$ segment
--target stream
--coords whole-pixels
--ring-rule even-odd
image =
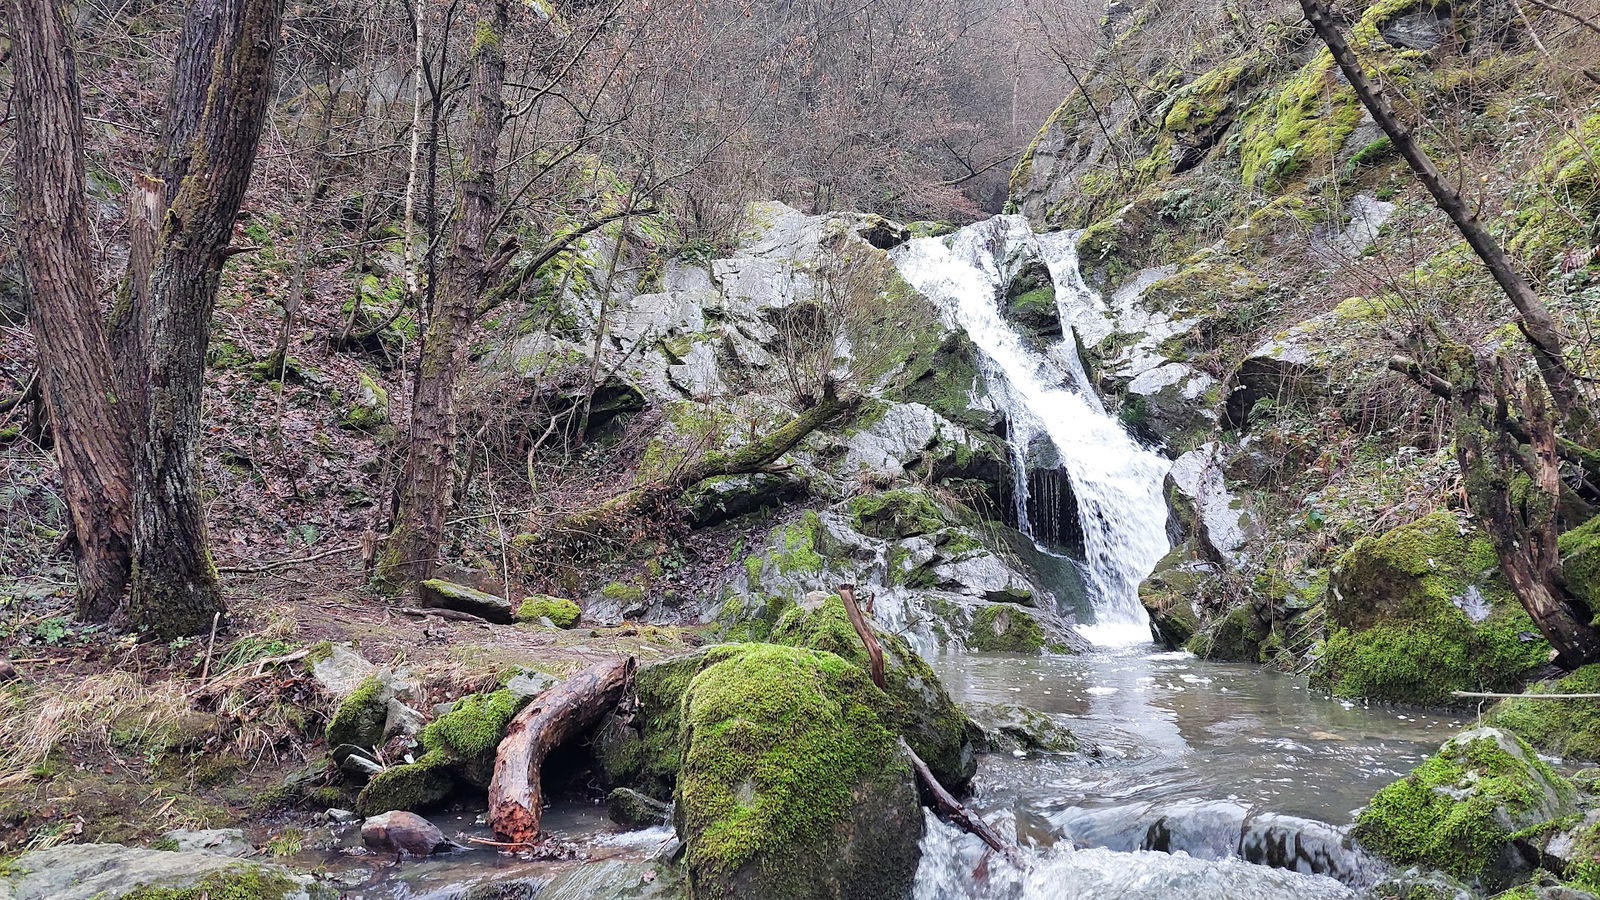
[[[982,758],[970,805],[1023,848],[1026,866],[1019,869],[987,853],[981,842],[928,814],[913,900],[1076,898],[1088,900],[1327,900],[1360,897],[1387,871],[1347,836],[1354,812],[1381,787],[1410,770],[1463,724],[1448,718],[1330,699],[1309,689],[1304,680],[1243,664],[1214,663],[1154,647],[1136,588],[1169,547],[1165,457],[1138,443],[1104,407],[1068,335],[1046,347],[1018,333],[1004,317],[999,300],[1019,270],[1041,262],[1049,269],[1062,322],[1105,324],[1105,304],[1082,283],[1072,235],[1034,235],[1020,216],[1000,216],[962,229],[947,238],[912,240],[891,255],[902,275],[974,341],[990,395],[1006,414],[1016,480],[1018,527],[1045,557],[1071,567],[1089,602],[1076,626],[1096,647],[1079,655],[942,654],[930,660],[955,699],[976,710],[1012,706],[1040,712],[1078,739],[1077,751],[992,753]],[[624,866],[669,851],[675,840],[665,826],[628,833],[609,823],[598,805],[558,804],[545,817],[558,840],[570,841],[579,860],[525,862],[482,847],[395,867],[360,859],[348,826],[321,847],[324,867],[349,869],[346,897],[459,900],[472,885],[523,884],[525,891],[490,896],[639,898],[639,867]],[[1027,472],[1041,467],[1065,471],[1075,509],[1048,512],[1075,515],[1083,538],[1081,556],[1069,556],[1033,533]],[[439,824],[462,841],[488,836],[469,811]]]

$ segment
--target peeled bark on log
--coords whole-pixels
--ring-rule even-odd
[[[489,824],[497,836],[511,843],[530,844],[540,837],[543,798],[539,770],[546,755],[591,726],[619,702],[634,676],[635,660],[630,658],[596,664],[541,694],[512,719],[497,751],[494,773],[489,788]]]
[[[869,626],[855,598],[854,585],[842,584],[838,587],[839,593],[853,626],[862,640],[868,652],[870,664],[869,671],[873,682],[881,689],[886,687],[884,656],[881,645]]]

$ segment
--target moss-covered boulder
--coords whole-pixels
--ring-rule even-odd
[[[492,776],[495,752],[509,722],[534,694],[503,688],[495,691],[471,694],[458,699],[449,710],[428,723],[421,734],[422,755],[413,763],[390,766],[372,777],[356,798],[356,810],[366,816],[394,810],[420,811],[440,804],[463,782],[479,791],[487,786]]]
[[[492,622],[511,624],[514,620],[514,610],[511,602],[498,596],[447,580],[438,578],[425,580],[418,585],[418,596],[423,605],[453,609],[475,615]]]
[[[365,817],[396,810],[418,811],[428,809],[442,803],[452,792],[457,784],[450,757],[442,752],[428,752],[412,763],[390,766],[372,777],[359,793],[355,801],[355,811]]]
[[[1453,690],[1502,690],[1514,687],[1525,675],[1548,661],[1551,649],[1499,577],[1494,550],[1480,533],[1463,530],[1451,513],[1437,513],[1357,542],[1331,571],[1326,601],[1331,627],[1315,681],[1341,696],[1424,704],[1447,704]]]
[[[629,787],[655,799],[664,800],[671,797],[681,765],[681,745],[682,701],[691,680],[705,663],[706,650],[691,655],[643,666],[636,672],[631,707],[607,716],[596,730],[593,746],[598,771],[605,786]]]
[[[1365,847],[1398,864],[1427,866],[1498,890],[1531,867],[1530,856],[1517,846],[1525,830],[1575,812],[1576,794],[1572,785],[1539,759],[1527,744],[1503,730],[1483,726],[1457,735],[1406,777],[1382,789],[1358,818],[1355,835]]]
[[[880,714],[884,697],[859,667],[831,653],[763,643],[712,647],[683,700],[683,765],[675,796],[674,824],[685,843],[685,866],[693,898],[759,898],[774,900],[895,897],[907,894],[916,868],[922,819],[911,770],[898,749],[896,737]]]
[[[330,750],[346,744],[364,748],[374,748],[382,741],[388,713],[388,701],[393,695],[380,678],[374,675],[366,678],[339,705],[330,719],[326,731],[326,743]]]
[[[1596,612],[1600,614],[1600,516],[1562,534],[1559,539],[1559,547],[1562,555],[1563,571],[1569,590]]]
[[[581,609],[573,600],[543,595],[536,595],[524,599],[515,612],[516,621],[523,623],[536,622],[544,618],[557,628],[568,629],[577,625],[581,616]]]
[[[1256,662],[1260,660],[1263,646],[1269,635],[1269,629],[1261,623],[1252,603],[1246,602],[1232,608],[1190,639],[1185,647],[1201,658],[1237,662]]]
[[[1194,601],[1209,584],[1213,574],[1204,564],[1187,560],[1184,548],[1180,546],[1167,554],[1156,566],[1153,572],[1139,587],[1139,598],[1149,617],[1154,638],[1170,651],[1182,648],[1199,631],[1201,624]]]
[[[885,656],[885,678],[888,703],[881,711],[886,726],[903,736],[945,786],[959,792],[969,783],[976,770],[974,747],[981,731],[951,698],[931,667],[900,636],[874,630]],[[794,608],[778,621],[769,639],[772,643],[811,648],[835,654],[866,672],[870,658],[839,597],[831,596],[815,609]]]
[[[1485,722],[1511,731],[1541,750],[1572,760],[1600,761],[1600,700],[1580,699],[1559,701],[1510,699],[1497,703],[1485,717]],[[1528,686],[1523,692],[1533,694],[1600,694],[1600,663],[1583,667],[1560,679]]]
[[[387,390],[368,372],[362,370],[358,375],[358,385],[341,415],[341,420],[344,425],[355,430],[375,432],[389,423]]]
[[[944,516],[928,494],[922,491],[902,489],[858,496],[849,501],[847,510],[857,531],[873,537],[894,540],[937,531],[946,524]]]
[[[1038,654],[1046,645],[1044,631],[1033,616],[1019,608],[1006,604],[985,605],[974,614],[966,639],[967,648],[976,651]]]

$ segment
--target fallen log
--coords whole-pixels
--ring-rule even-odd
[[[636,662],[630,657],[623,660],[603,662],[587,668],[539,695],[512,719],[499,746],[489,789],[489,825],[499,838],[514,844],[532,844],[540,835],[543,799],[539,769],[548,754],[589,727],[619,702],[633,677]]]

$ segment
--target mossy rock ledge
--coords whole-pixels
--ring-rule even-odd
[[[1511,690],[1550,658],[1550,648],[1499,575],[1495,554],[1487,539],[1476,530],[1464,529],[1452,514],[1441,511],[1355,543],[1331,570],[1326,604],[1331,627],[1314,681],[1339,696],[1428,705],[1449,705],[1452,690]]]
[[[683,699],[682,766],[675,795],[674,825],[685,844],[685,864],[691,897],[701,900],[760,897],[766,900],[872,900],[907,895],[918,863],[922,818],[913,775],[884,716],[884,695],[859,667],[831,653],[774,644],[736,644],[711,648]]]
[[[1572,784],[1536,756],[1530,746],[1508,731],[1482,726],[1457,735],[1404,778],[1383,788],[1359,816],[1354,835],[1366,848],[1396,864],[1429,867],[1493,890],[1503,889],[1531,868],[1538,854],[1523,846],[1538,827],[1577,812],[1577,793]]]

